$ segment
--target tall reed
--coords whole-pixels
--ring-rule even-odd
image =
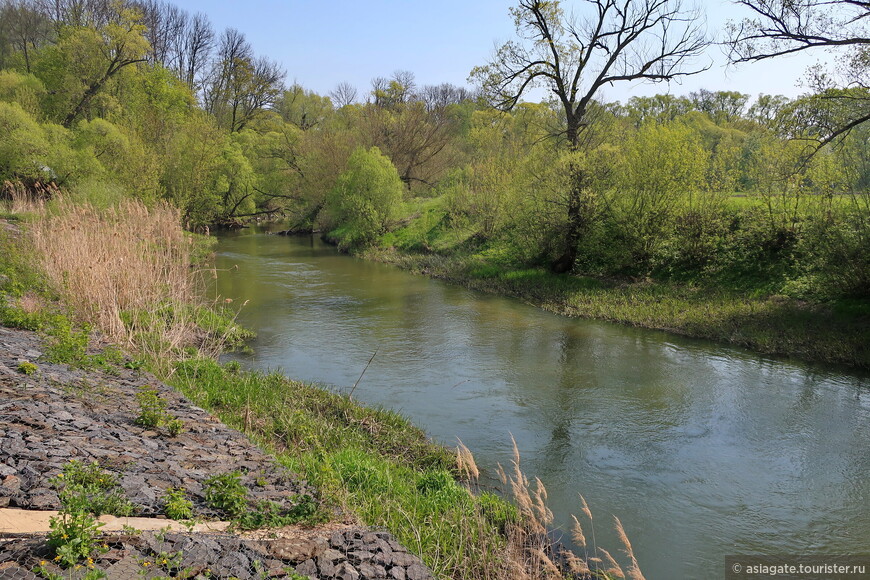
[[[189,345],[216,351],[219,347],[197,319],[203,314],[198,309],[202,304],[201,279],[191,267],[194,240],[182,230],[179,210],[164,204],[148,207],[138,201],[126,200],[101,211],[89,204],[75,203],[57,196],[47,209],[40,212],[29,229],[38,266],[46,275],[54,288],[79,319],[93,325],[109,339],[161,360]]]
[[[499,465],[498,474],[502,482],[509,490],[522,516],[518,523],[507,529],[508,549],[514,577],[522,580],[559,578],[568,577],[580,579],[601,579],[624,578],[631,580],[645,580],[632,547],[620,520],[614,516],[614,525],[628,563],[624,569],[611,553],[595,543],[593,515],[584,497],[580,495],[580,511],[590,527],[592,542],[589,546],[580,520],[573,514],[571,536],[577,547],[583,550],[582,556],[553,542],[549,534],[553,523],[553,514],[547,505],[547,490],[538,477],[531,483],[520,467],[520,454],[516,443],[512,437],[513,451],[512,468],[508,473]]]

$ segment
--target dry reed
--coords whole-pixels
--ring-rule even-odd
[[[178,210],[163,204],[150,208],[139,202],[128,200],[106,210],[98,210],[89,204],[76,204],[59,197],[52,204],[51,211],[42,211],[30,228],[32,243],[40,267],[71,309],[81,320],[92,324],[111,340],[161,359],[185,346],[202,346],[203,334],[194,322],[191,306],[200,304],[202,295],[196,274],[190,267],[193,241],[182,229]]]
[[[580,511],[588,521],[592,534],[592,545],[588,546],[579,518],[572,514],[573,523],[571,536],[577,546],[585,551],[582,557],[567,549],[562,549],[558,554],[554,554],[554,546],[549,534],[554,518],[552,511],[547,507],[547,491],[540,479],[535,478],[533,486],[523,473],[520,464],[520,455],[516,441],[512,438],[513,452],[512,467],[510,475],[499,464],[497,472],[501,480],[509,489],[522,517],[519,524],[508,529],[508,550],[513,570],[513,577],[520,579],[541,579],[569,577],[582,579],[593,578],[627,578],[631,580],[645,580],[621,521],[615,517],[615,529],[630,563],[625,571],[609,552],[595,544],[593,515],[584,497],[580,495]],[[553,562],[556,555],[561,562]]]

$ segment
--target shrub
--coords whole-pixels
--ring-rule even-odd
[[[358,148],[349,158],[347,171],[340,176],[336,185],[327,196],[327,209],[333,221],[332,225],[334,229],[331,235],[336,237],[341,248],[369,245],[388,230],[398,214],[403,199],[403,184],[390,159],[383,155],[376,146],[370,149]]]

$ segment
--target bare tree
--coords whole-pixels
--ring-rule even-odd
[[[217,117],[219,123],[228,128],[232,132],[240,131],[261,111],[274,105],[282,92],[285,73],[277,63],[265,57],[254,57],[252,48],[242,32],[229,27],[221,36],[217,57],[203,94],[203,99],[206,109]]]
[[[732,62],[742,62],[757,61],[821,47],[839,47],[870,44],[870,35],[866,27],[870,9],[870,2],[853,0],[738,0],[733,3],[749,8],[755,17],[729,24],[728,45]]]
[[[419,92],[418,99],[424,102],[429,111],[433,111],[438,109],[442,109],[452,104],[458,104],[466,100],[472,100],[474,97],[473,93],[464,87],[458,87],[449,83],[443,83],[439,85],[425,85]]]
[[[0,36],[16,50],[20,50],[24,58],[26,71],[29,73],[31,69],[31,52],[46,43],[51,35],[51,26],[47,15],[35,4],[27,0],[4,0],[0,7]],[[0,66],[2,66],[2,58],[0,58]]]
[[[339,109],[356,101],[357,97],[357,89],[351,84],[347,82],[341,82],[329,94],[335,107]]]
[[[505,109],[514,107],[530,87],[541,85],[547,87],[557,101],[565,124],[561,133],[571,151],[578,151],[583,148],[588,127],[588,115],[595,96],[604,86],[623,81],[666,81],[705,70],[710,65],[699,65],[695,61],[710,44],[703,31],[701,15],[697,8],[685,6],[683,0],[585,0],[580,3],[583,10],[580,15],[566,14],[559,0],[520,0],[517,6],[512,9],[518,40],[508,41],[499,48],[489,64],[474,69],[471,74],[496,106]],[[578,243],[589,225],[592,210],[586,172],[581,166],[571,167],[571,189],[564,204],[568,219],[561,235],[564,247],[552,266],[553,271],[563,273],[571,270],[576,260]]]
[[[130,4],[141,12],[141,22],[146,28],[145,35],[150,44],[149,61],[153,63],[160,63],[169,68],[173,68],[175,56],[173,49],[178,43],[178,39],[182,36],[187,25],[188,14],[178,7],[163,0],[138,0]]]
[[[734,3],[749,8],[752,17],[729,24],[727,44],[731,61],[737,63],[760,61],[800,52],[822,49],[837,49],[842,57],[835,71],[829,72],[820,67],[810,69],[809,82],[816,95],[797,100],[785,109],[792,123],[794,136],[812,139],[815,143],[809,154],[825,145],[845,136],[858,126],[870,120],[870,31],[867,26],[870,19],[870,1],[852,0],[734,0]]]
[[[181,35],[175,38],[175,44],[172,49],[174,68],[179,77],[196,93],[202,89],[202,76],[208,64],[215,41],[215,32],[208,18],[204,13],[198,12],[192,17],[187,19],[184,29]]]

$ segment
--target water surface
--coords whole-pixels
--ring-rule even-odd
[[[312,237],[281,237],[250,231],[222,236],[218,248],[218,295],[248,302],[238,320],[258,333],[251,355],[235,356],[249,366],[281,370],[296,379],[324,383],[347,393],[374,352],[378,352],[353,395],[364,402],[399,410],[441,442],[453,444],[459,436],[490,474],[497,463],[509,464],[511,434],[517,441],[525,472],[545,482],[558,525],[567,530],[570,512],[579,515],[578,494],[584,494],[595,516],[597,543],[613,552],[620,548],[610,528],[613,513],[622,519],[647,579],[724,578],[724,556],[731,554],[870,554],[870,381],[866,375],[770,359],[741,350],[653,331],[555,316],[511,299],[481,294],[381,265],[344,256]]]

